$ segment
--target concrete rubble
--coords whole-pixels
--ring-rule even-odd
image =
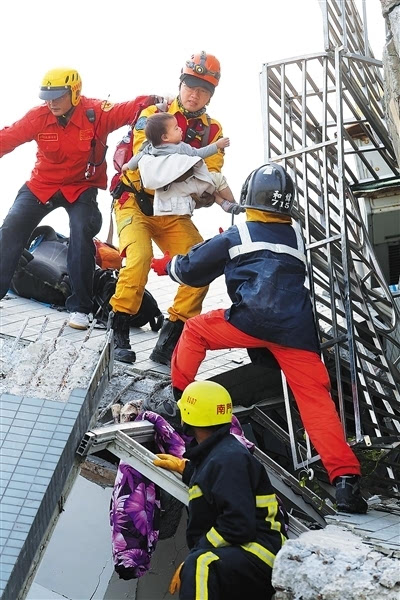
[[[380,553],[374,547],[363,542],[361,538],[344,528],[333,525],[329,525],[321,530],[304,533],[297,539],[288,540],[277,556],[273,572],[273,584],[276,589],[275,600],[398,600],[400,596],[400,559]]]
[[[136,368],[117,361],[114,364],[113,373],[108,385],[101,399],[99,409],[99,427],[109,422],[109,419],[113,417],[114,422],[125,422],[131,420],[144,408],[146,410],[153,410],[159,403],[169,399],[171,394],[170,376],[151,372],[143,372]],[[121,412],[118,419],[112,412],[112,407],[115,408],[119,402],[121,407]]]
[[[63,338],[58,338],[54,340],[40,340],[27,345],[19,345],[15,348],[8,340],[0,339],[0,393],[5,393],[56,400],[65,402],[74,388],[86,388],[90,380],[104,344],[104,340],[100,338],[89,343],[83,343],[78,347],[68,340]]]

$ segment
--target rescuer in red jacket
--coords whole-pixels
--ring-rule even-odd
[[[157,96],[140,96],[131,101],[117,104],[81,96],[82,82],[78,71],[68,68],[58,68],[45,73],[38,96],[46,103],[32,109],[20,120],[0,131],[0,157],[12,151],[21,144],[35,140],[37,144],[36,162],[30,178],[21,188],[0,230],[0,299],[6,294],[21,255],[33,231],[42,219],[54,209],[64,207],[69,216],[70,238],[68,250],[68,270],[72,292],[65,304],[70,313],[69,326],[78,329],[86,329],[89,324],[89,314],[92,309],[92,289],[95,264],[95,249],[93,238],[101,229],[102,219],[96,200],[98,189],[106,189],[107,183],[105,154],[107,149],[106,142],[109,133],[133,121],[136,112],[160,100]]]

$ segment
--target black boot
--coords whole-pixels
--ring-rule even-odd
[[[363,514],[367,512],[368,504],[361,495],[359,482],[361,478],[357,475],[343,475],[345,476],[340,476],[335,479],[336,493],[336,498],[337,510],[341,512]]]
[[[184,322],[179,320],[176,321],[166,320],[161,329],[157,343],[150,356],[150,359],[161,364],[170,366],[172,354],[182,332],[184,326]]]
[[[142,403],[142,410],[155,412],[161,415],[170,422],[175,419],[176,422],[180,423],[180,416],[172,386],[168,384],[166,387],[156,390],[145,398]]]
[[[173,396],[176,402],[181,399],[183,392],[183,391],[175,387],[172,388],[173,394]]]
[[[116,360],[131,364],[135,362],[136,358],[135,352],[131,350],[130,339],[130,325],[129,323],[131,315],[127,313],[117,312],[113,315],[112,323],[112,327],[114,331],[114,356]]]

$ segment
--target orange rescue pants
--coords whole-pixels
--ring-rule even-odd
[[[273,354],[284,374],[295,398],[304,426],[328,473],[331,483],[338,476],[349,474],[360,474],[360,466],[357,458],[345,440],[343,428],[330,393],[330,384],[328,372],[319,355],[314,352],[282,346],[278,344],[264,341],[246,334],[229,323],[224,317],[225,309],[219,309],[192,318],[186,321],[183,331],[172,356],[171,369],[172,385],[181,390],[194,380],[207,351],[228,348],[256,348],[265,347]]]

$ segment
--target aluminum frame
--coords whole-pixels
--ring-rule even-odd
[[[319,328],[323,357],[331,376],[333,392],[345,433],[351,444],[368,443],[370,436],[381,437],[400,432],[400,394],[397,384],[400,372],[400,358],[391,363],[385,356],[385,345],[388,340],[400,351],[399,337],[394,335],[399,328],[400,314],[374,255],[360,211],[356,191],[369,184],[384,182],[400,184],[400,180],[394,152],[384,120],[382,63],[374,58],[368,42],[365,2],[361,17],[353,0],[328,0],[320,4],[323,14],[325,51],[264,64],[260,76],[265,161],[281,162],[293,177],[297,190],[296,216],[301,223],[305,240],[309,283],[314,312]],[[309,465],[319,459],[308,438],[295,424],[299,422],[284,376],[283,378],[286,411],[294,469],[310,469]],[[384,167],[381,173],[376,171],[371,157],[378,157]],[[364,173],[362,180],[357,168],[360,164]],[[394,478],[393,470],[388,469],[388,477]],[[372,287],[373,279],[379,283],[379,287]]]

